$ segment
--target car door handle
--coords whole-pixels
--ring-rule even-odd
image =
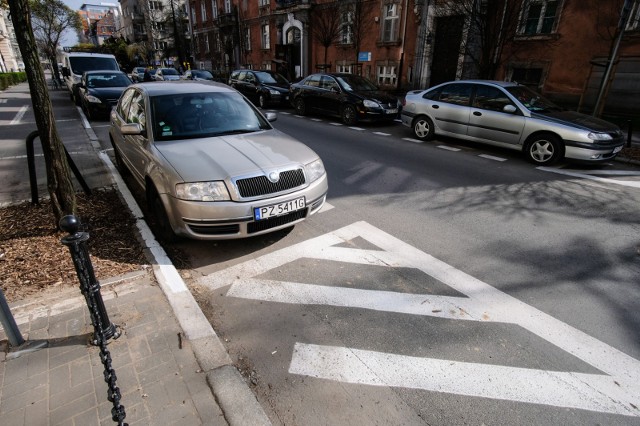
[[[482,113],[478,111],[474,111],[473,114],[473,115],[478,116],[482,116]]]
[[[439,105],[432,105],[432,108],[437,109],[439,109]]]

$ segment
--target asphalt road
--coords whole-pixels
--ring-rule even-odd
[[[360,125],[351,129],[324,117],[297,117],[282,109],[274,126],[306,143],[322,156],[331,182],[326,209],[291,230],[243,241],[213,242],[184,241],[168,250],[188,265],[183,271],[233,359],[248,377],[259,400],[274,424],[425,424],[436,425],[523,424],[574,425],[594,424],[623,425],[640,423],[640,168],[617,163],[596,167],[563,164],[543,170],[527,163],[519,153],[448,140],[417,143],[403,126]],[[109,149],[106,122],[93,122],[93,127],[104,147]]]

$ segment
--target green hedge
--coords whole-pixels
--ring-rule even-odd
[[[27,80],[26,72],[13,72],[11,73],[0,73],[0,90],[4,90],[10,86],[15,85],[19,83]]]

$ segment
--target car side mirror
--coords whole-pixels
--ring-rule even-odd
[[[128,123],[121,126],[120,130],[123,135],[144,135],[144,130],[141,125],[142,124],[136,123]]]
[[[515,113],[517,110],[517,108],[513,105],[505,105],[503,108],[503,112],[511,114]]]
[[[266,119],[270,122],[273,122],[277,120],[277,114],[273,112],[267,112],[265,115]]]

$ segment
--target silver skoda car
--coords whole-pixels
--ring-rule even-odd
[[[110,137],[120,173],[129,173],[145,191],[154,226],[159,238],[169,242],[179,236],[197,239],[233,239],[262,234],[291,226],[318,212],[324,203],[328,189],[327,178],[323,163],[317,154],[301,142],[273,128],[269,122],[276,119],[275,113],[263,114],[236,90],[220,83],[180,81],[158,85],[138,84],[130,86],[122,95],[110,118]]]
[[[606,121],[572,111],[564,110],[525,86],[512,82],[477,80],[447,82],[426,90],[411,91],[406,95],[401,115],[402,123],[411,128],[417,138],[425,140],[432,138],[435,133],[522,151],[532,163],[547,166],[564,158],[588,162],[599,162],[613,159],[624,145],[624,136],[619,127]]]

